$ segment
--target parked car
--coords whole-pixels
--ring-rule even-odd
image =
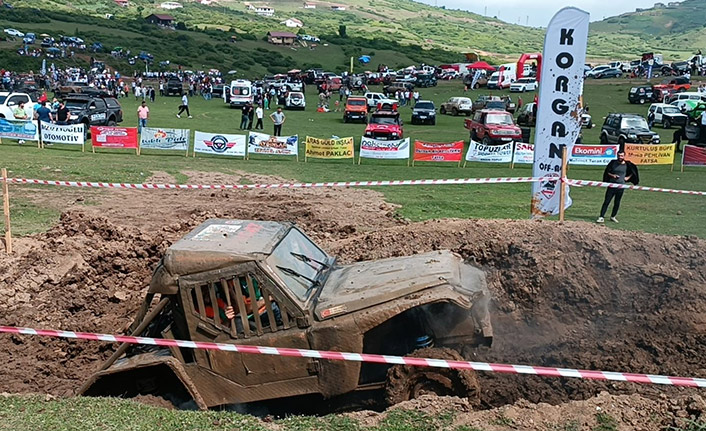
[[[684,76],[679,77],[671,78],[663,80],[661,83],[653,86],[654,89],[661,88],[659,89],[665,88],[672,89],[677,92],[688,91],[691,87],[690,79]]]
[[[586,77],[589,78],[596,78],[596,75],[601,72],[605,70],[610,69],[610,66],[606,65],[599,65],[590,70],[591,71],[586,72]]]
[[[505,111],[483,109],[476,112],[472,119],[465,120],[465,128],[470,129],[470,138],[475,141],[480,142],[486,145],[499,144],[503,144],[512,141],[522,141],[522,130],[514,123],[512,115]]]
[[[479,77],[476,82],[473,86],[473,89],[478,89],[481,87],[487,86],[488,82],[488,76],[486,72],[482,72],[482,73]],[[470,88],[473,83],[475,73],[476,72],[472,71],[465,75],[463,79],[464,85]]]
[[[472,113],[473,104],[470,98],[464,97],[452,97],[445,102],[441,104],[440,109],[440,114],[450,114],[456,116],[462,114],[468,116]]]
[[[521,78],[511,84],[510,88],[510,92],[517,92],[536,91],[538,86],[537,80],[534,78]]]
[[[519,109],[517,119],[517,125],[525,127],[534,127],[536,123],[536,108],[537,104],[533,102],[525,104]]]
[[[654,113],[655,118],[654,120],[655,124],[661,124],[665,129],[669,129],[673,125],[679,126],[686,125],[688,118],[686,114],[681,113],[680,109],[672,105],[661,103],[657,103],[650,105],[648,112]]]
[[[167,82],[165,86],[165,96],[175,95],[180,96],[183,94],[183,86],[181,80],[175,77],[174,78],[170,78]]]
[[[384,140],[394,140],[403,138],[403,124],[399,112],[394,109],[394,106],[388,108],[387,104],[375,112],[371,113],[367,126],[364,132],[364,136],[370,138]]]
[[[6,28],[8,29],[4,29],[4,32],[9,35],[15,37],[24,37],[25,35],[24,33],[20,31],[13,28]]]
[[[419,100],[415,105],[412,111],[411,124],[428,124],[435,125],[436,121],[436,110],[433,101],[425,100]]]
[[[423,73],[417,74],[415,84],[417,87],[426,88],[438,85],[437,82],[436,76],[432,73]]]
[[[593,77],[599,79],[612,78],[619,78],[622,76],[622,72],[620,69],[614,68],[609,68],[596,73]]]
[[[368,107],[367,98],[360,96],[351,96],[347,98],[343,116],[343,121],[346,123],[354,121],[360,121],[367,124]]]
[[[34,44],[36,40],[36,35],[33,33],[26,33],[26,34],[23,39],[23,43],[26,44]]]
[[[656,133],[651,131],[645,118],[637,114],[615,113],[611,113],[606,118],[601,130],[600,139],[600,144],[619,144],[622,150],[625,143],[646,144],[660,144],[660,136]]]
[[[33,100],[31,95],[27,93],[13,92],[14,93],[6,92],[0,92],[0,118],[15,119],[13,111],[20,103],[25,103],[24,109],[29,119],[33,118]]]
[[[304,93],[292,91],[287,93],[285,100],[285,109],[295,109],[304,110],[306,105]]]
[[[397,100],[388,98],[385,94],[381,93],[370,92],[366,92],[364,96],[366,98],[369,109],[377,109],[378,106],[383,103],[388,104],[395,104],[399,102]]]
[[[654,90],[652,85],[643,85],[639,86],[633,87],[629,90],[628,97],[628,101],[633,104],[644,104],[648,102],[656,101],[656,93]]]
[[[472,111],[474,112],[478,110],[485,109],[487,104],[490,102],[502,102],[502,99],[498,96],[485,95],[481,95],[473,102],[472,107]]]

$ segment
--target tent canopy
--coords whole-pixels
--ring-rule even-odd
[[[491,71],[495,71],[497,69],[486,62],[484,61],[479,61],[467,66],[468,69],[475,70],[479,69]]]

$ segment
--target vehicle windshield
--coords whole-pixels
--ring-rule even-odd
[[[636,117],[629,118],[623,118],[621,121],[621,129],[644,129],[648,130],[649,128],[647,123],[644,118]]]
[[[65,101],[65,107],[70,110],[75,109],[82,110],[80,109],[85,109],[86,105],[87,105],[87,101],[79,100],[69,100]]]
[[[330,257],[296,228],[292,228],[273,251],[266,261],[273,271],[281,278],[292,293],[301,301],[306,300],[311,288],[315,287],[313,281],[321,270],[325,269]]]
[[[433,103],[429,102],[420,102],[415,105],[415,109],[419,109],[434,110],[435,108]]]
[[[494,109],[505,110],[506,108],[506,103],[502,101],[490,101],[486,103],[485,108],[490,109]]]
[[[663,107],[663,113],[668,114],[676,114],[680,113],[680,110],[677,108],[673,106]]]
[[[372,124],[391,125],[396,125],[398,124],[397,117],[391,116],[372,116],[370,120],[371,125]]]
[[[347,104],[351,106],[363,106],[367,105],[367,101],[366,100],[358,99],[348,99]]]
[[[485,124],[506,125],[514,125],[513,120],[509,113],[493,113],[486,116]]]

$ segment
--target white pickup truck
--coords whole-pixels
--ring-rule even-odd
[[[386,104],[395,104],[400,102],[395,99],[391,99],[385,96],[385,94],[381,93],[370,92],[366,92],[364,96],[366,99],[369,110],[373,110],[377,108],[379,104],[383,103]]]
[[[20,103],[24,102],[25,104],[24,108],[28,119],[33,119],[34,109],[34,102],[28,93],[18,93],[0,92],[0,118],[16,119],[13,112]]]

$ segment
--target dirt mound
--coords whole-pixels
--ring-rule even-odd
[[[702,311],[706,305],[706,257],[702,252],[706,241],[685,237],[672,237],[612,230],[580,222],[561,224],[543,221],[437,220],[353,236],[333,246],[331,251],[349,261],[405,255],[440,249],[451,249],[487,269],[489,283],[495,295],[493,318],[495,341],[491,349],[477,351],[477,359],[481,361],[692,376],[706,376],[706,368],[702,360],[706,353],[706,318]],[[584,399],[606,389],[616,393],[655,393],[665,389],[631,384],[490,374],[480,374],[483,400],[487,406],[503,405],[522,398],[535,402],[559,403],[567,399]]]

